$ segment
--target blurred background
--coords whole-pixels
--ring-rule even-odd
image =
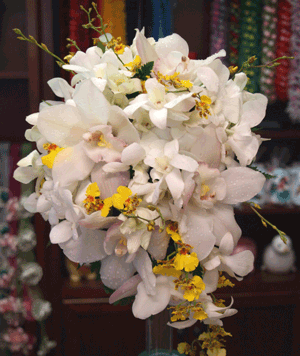
[[[225,289],[217,295],[228,303],[232,294],[238,314],[224,321],[225,330],[234,336],[227,341],[228,356],[299,356],[300,304],[299,247],[296,248],[299,231],[297,226],[300,210],[300,81],[299,40],[300,6],[297,0],[97,0],[98,9],[114,36],[121,36],[124,43],[131,44],[137,29],[145,28],[145,36],[157,39],[173,33],[181,35],[189,44],[190,59],[203,59],[223,48],[228,52],[224,64],[231,66],[239,66],[251,56],[256,55],[256,65],[269,63],[279,56],[294,56],[293,60],[282,59],[280,66],[272,68],[257,68],[246,71],[250,79],[246,89],[252,92],[260,92],[268,97],[269,103],[265,120],[261,123],[259,133],[263,137],[272,139],[263,143],[257,157],[257,166],[260,170],[275,176],[267,182],[263,190],[253,201],[262,206],[260,212],[281,230],[285,231],[291,240],[290,252],[295,254],[297,260],[284,269],[280,263],[270,264],[269,257],[264,254],[267,248],[272,250],[271,242],[277,233],[271,227],[266,228],[248,206],[240,205],[236,207],[236,218],[244,234],[238,249],[251,248],[256,256],[254,271],[232,289]],[[55,99],[47,83],[49,79],[59,76],[69,80],[69,74],[61,69],[52,57],[31,44],[18,40],[12,28],[19,28],[26,36],[31,35],[61,58],[76,51],[75,47],[66,48],[66,37],[75,40],[82,52],[92,45],[96,34],[82,28],[87,19],[80,6],[91,7],[91,0],[0,0],[0,186],[10,190],[18,198],[33,191],[33,186],[22,187],[11,178],[18,160],[33,149],[31,143],[25,142],[24,131],[31,126],[24,121],[26,116],[37,111],[42,100]],[[115,355],[136,356],[145,349],[145,321],[134,319],[130,304],[113,306],[108,304],[108,294],[89,268],[80,269],[65,259],[58,246],[49,245],[49,227],[39,215],[31,218],[37,238],[37,244],[34,250],[35,259],[44,271],[40,286],[43,295],[52,304],[52,312],[45,325],[48,336],[58,344],[48,355],[78,356],[110,356]],[[174,348],[179,341],[197,336],[200,331],[197,327],[174,333]],[[34,322],[26,321],[25,325],[40,341],[42,332],[37,329]],[[5,321],[1,318],[0,332],[4,330]],[[276,254],[281,254],[275,249],[272,261],[276,261]],[[16,232],[19,226],[16,222],[14,228]],[[30,354],[37,355],[35,348]]]

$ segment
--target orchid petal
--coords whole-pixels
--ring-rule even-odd
[[[167,121],[167,112],[168,112],[166,108],[161,108],[163,109],[150,109],[149,114],[150,119],[154,125],[161,129],[166,129]]]
[[[246,250],[241,252],[234,255],[226,256],[222,256],[222,262],[228,267],[236,274],[243,277],[245,276],[253,270],[254,264],[254,257],[253,253],[249,250]]]
[[[180,170],[176,168],[174,168],[170,173],[165,176],[165,179],[169,189],[172,195],[175,200],[180,198],[182,193],[184,189],[184,184]]]
[[[141,31],[136,34],[136,46],[138,54],[140,57],[143,64],[145,64],[152,61],[155,61],[158,57],[153,47],[148,41]]]
[[[130,278],[112,294],[109,298],[109,303],[112,304],[124,298],[132,296],[136,294],[138,284],[142,281],[141,277],[137,274]]]
[[[50,237],[51,243],[55,244],[58,243],[62,243],[68,241],[73,235],[72,227],[72,223],[66,220],[64,220],[52,228],[50,233]]]
[[[135,269],[132,263],[126,263],[126,256],[120,257],[113,255],[104,258],[101,262],[100,274],[101,280],[107,287],[115,290],[122,286],[128,279],[132,277],[135,272]]]
[[[137,287],[137,294],[134,302],[132,306],[132,310],[133,314],[136,318],[143,319],[143,320],[148,318],[152,315],[155,315],[164,310],[167,306],[169,302],[170,298],[170,291],[167,278],[163,276],[159,276],[156,281],[155,294],[149,295],[146,288],[144,282],[141,282]]]
[[[261,191],[266,180],[263,174],[250,168],[246,167],[232,167],[234,168],[229,168],[221,173],[221,175],[225,180],[227,189],[225,198],[222,202],[226,204],[234,204],[246,201],[252,198]]]
[[[229,255],[232,253],[235,246],[234,245],[234,241],[231,233],[227,232],[221,240],[219,247],[219,252],[223,255]]]
[[[144,149],[140,144],[136,143],[132,143],[132,144],[125,148],[124,149],[122,153],[121,160],[122,158],[122,163],[126,165],[130,165],[134,166],[144,159],[146,154],[145,150]]]
[[[108,255],[104,252],[103,243],[106,232],[101,230],[93,230],[81,227],[81,232],[77,239],[70,239],[66,242],[59,244],[62,249],[64,253],[71,261],[82,264],[83,263],[90,263],[101,260]]]
[[[147,294],[149,294],[154,295],[155,291],[156,282],[156,278],[152,270],[152,263],[147,252],[142,248],[140,248],[137,253],[136,257],[133,262],[133,264],[141,277],[143,281],[143,284]]]

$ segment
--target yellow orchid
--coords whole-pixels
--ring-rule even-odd
[[[184,248],[180,248],[178,253],[176,254],[174,262],[174,265],[177,270],[185,270],[186,272],[190,272],[195,270],[199,263],[199,261],[196,253],[194,252],[193,252],[189,254],[186,249],[186,248],[182,247]]]
[[[55,144],[51,143],[53,144],[44,144],[43,147],[46,150],[48,150],[48,154],[42,157],[41,159],[43,164],[49,168],[52,169],[53,167],[54,161],[58,153],[64,149],[65,148],[61,148]]]

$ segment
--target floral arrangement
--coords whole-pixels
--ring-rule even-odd
[[[92,47],[82,51],[73,40],[67,39],[76,50],[62,60],[50,52],[45,44],[39,44],[32,36],[26,37],[19,29],[15,30],[20,39],[34,43],[57,59],[57,63],[72,76],[70,84],[63,78],[53,78],[47,82],[60,101],[43,101],[38,112],[27,116],[26,121],[33,126],[25,132],[28,141],[36,142],[37,149],[20,161],[13,177],[25,184],[36,178],[36,190],[25,202],[26,209],[33,213],[40,213],[51,225],[50,239],[53,244],[58,244],[69,259],[80,264],[87,264],[101,261],[100,276],[103,284],[114,291],[110,297],[111,304],[128,296],[136,296],[131,308],[135,317],[145,320],[167,308],[171,309],[170,326],[181,329],[200,321],[210,327],[197,340],[202,346],[201,355],[225,355],[224,343],[218,340],[226,334],[222,327],[222,318],[233,315],[238,311],[215,297],[213,292],[224,286],[233,286],[230,278],[241,280],[253,269],[254,257],[250,250],[232,254],[242,232],[235,219],[234,204],[248,201],[262,190],[266,177],[251,165],[264,138],[252,130],[264,119],[268,99],[260,93],[253,94],[244,89],[249,78],[241,69],[250,67],[255,58],[251,57],[240,70],[226,67],[221,60],[227,54],[223,50],[203,60],[190,60],[188,43],[176,33],[156,41],[145,37],[144,32],[138,30],[131,46],[123,45],[121,38],[111,37],[94,4],[96,19],[91,18],[92,9],[85,10],[89,22],[83,28],[90,28],[99,33]],[[195,346],[184,343],[177,348],[182,353],[195,355]],[[252,203],[252,208],[258,213],[264,224],[269,224],[258,212]],[[270,224],[283,237],[285,234]],[[279,64],[275,60],[267,66]],[[94,25],[99,18],[100,26]]]
[[[51,304],[47,301],[43,299],[37,286],[41,279],[43,274],[42,268],[34,259],[34,255],[32,251],[36,245],[36,238],[33,227],[29,221],[32,216],[32,214],[25,210],[22,204],[23,198],[11,197],[8,189],[0,187],[0,209],[6,221],[0,223],[0,319],[2,316],[6,326],[1,330],[0,341],[0,348],[6,351],[9,355],[17,352],[23,355],[32,354],[38,341],[34,335],[26,332],[26,328],[22,325],[26,322],[36,322],[40,325],[41,338],[38,345],[37,356],[43,356],[47,355],[49,351],[55,347],[56,343],[48,339],[44,324],[45,319],[49,316],[52,310]],[[18,234],[9,227],[17,221],[21,225]]]

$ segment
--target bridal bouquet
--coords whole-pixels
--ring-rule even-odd
[[[214,297],[213,292],[220,287],[231,285],[230,277],[240,280],[253,270],[254,255],[249,251],[232,254],[242,234],[234,215],[234,205],[249,200],[262,190],[265,180],[263,174],[249,166],[255,158],[263,139],[252,131],[265,117],[267,102],[265,95],[244,90],[248,80],[246,73],[224,66],[221,59],[227,54],[223,50],[203,60],[190,60],[188,43],[176,33],[156,41],[138,30],[132,44],[128,46],[106,32],[101,18],[101,26],[96,27],[90,17],[90,10],[86,10],[90,22],[84,26],[100,32],[95,45],[84,51],[79,50],[58,61],[62,68],[72,73],[71,84],[61,78],[53,78],[47,82],[60,101],[42,101],[39,112],[27,116],[26,121],[33,126],[24,133],[27,140],[35,142],[37,149],[19,162],[13,177],[25,184],[36,178],[36,191],[26,200],[25,207],[31,212],[41,214],[51,225],[50,239],[53,244],[58,244],[69,259],[80,264],[101,261],[100,277],[105,286],[115,291],[110,296],[110,303],[129,296],[136,296],[131,308],[135,317],[145,319],[167,308],[171,308],[170,326],[182,329],[200,321],[212,327],[210,334],[202,337],[208,355],[224,355],[222,343],[210,343],[211,335],[221,336],[222,318],[235,314],[237,310]],[[189,344],[180,344],[179,350],[187,355],[190,351]],[[27,38],[16,29],[21,39],[38,44],[32,37]],[[50,52],[44,44],[38,46]]]

